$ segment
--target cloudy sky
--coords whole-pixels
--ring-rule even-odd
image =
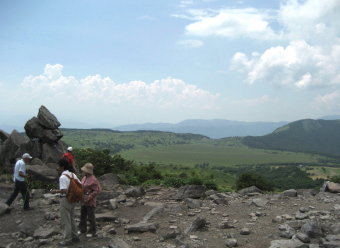
[[[152,122],[167,122],[174,123],[187,119],[222,119],[246,121],[291,121],[307,118],[316,118],[326,115],[340,114],[340,0],[164,0],[160,1],[150,0],[60,0],[56,1],[34,0],[1,0],[0,8],[0,125],[24,125],[24,121],[36,115],[40,106],[45,105],[66,127],[88,125],[92,127],[112,127],[124,124]]]

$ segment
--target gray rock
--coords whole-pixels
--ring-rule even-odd
[[[217,194],[211,194],[213,195],[209,195],[208,198],[208,199],[213,201],[215,203],[219,205],[228,205],[228,200],[224,197],[222,197]]]
[[[203,197],[205,194],[205,190],[206,190],[205,186],[201,185],[187,185],[180,187],[177,191],[177,192],[173,198],[173,199],[178,200],[182,200],[186,198],[190,198],[197,199]]]
[[[27,168],[29,174],[35,179],[43,182],[50,183],[56,182],[57,178],[58,178],[58,174],[56,170],[51,169],[46,166],[36,165],[28,165]]]
[[[104,190],[97,196],[97,200],[100,201],[104,201],[111,200],[119,196],[119,193],[105,190]],[[126,201],[126,197],[124,194],[125,199]]]
[[[240,190],[237,192],[242,195],[246,195],[250,193],[262,193],[262,191],[258,188],[255,186],[250,186],[252,187],[248,187]]]
[[[1,140],[0,144],[6,140],[8,139],[9,135],[8,133],[0,129],[0,142]]]
[[[103,188],[104,189],[111,190],[114,186],[115,185],[119,184],[119,179],[117,175],[112,173],[108,173],[99,177],[98,179],[100,182]]]
[[[46,143],[45,142],[42,146],[42,151],[41,160],[45,163],[56,163],[62,156],[64,152],[67,148],[67,146],[64,142],[60,141],[57,142],[52,144]]]
[[[307,234],[299,232],[299,233],[296,234],[296,238],[303,242],[304,243],[310,243],[310,239]]]
[[[53,236],[54,235],[59,233],[53,228],[49,228],[41,226],[39,228],[34,231],[33,237],[35,238],[39,238],[46,239]]]
[[[230,238],[226,240],[225,243],[226,247],[236,247],[237,245],[237,240],[233,238]]]
[[[295,216],[295,219],[299,220],[308,219],[309,217],[309,215],[305,213],[297,212]]]
[[[126,229],[128,233],[135,232],[155,232],[157,229],[158,228],[156,224],[152,223],[145,223],[139,222],[141,223],[133,224],[125,226],[125,231]]]
[[[297,197],[297,191],[294,189],[290,189],[285,191],[282,193],[283,196],[288,197]]]
[[[166,233],[162,236],[164,240],[174,239],[180,235],[181,234],[179,230],[175,229],[174,229],[170,230],[170,231]]]
[[[305,244],[299,240],[272,240],[269,248],[298,248]]]
[[[287,224],[282,224],[284,225],[279,225],[279,229],[280,231],[279,236],[284,238],[291,239],[296,232],[294,228],[293,228]]]
[[[28,151],[24,150],[21,150],[22,146],[29,140],[27,138],[19,133],[15,130],[13,130],[11,134],[9,136],[1,146],[2,147],[0,155],[0,165],[7,167],[12,167],[15,162],[17,158],[21,158],[22,154]]]
[[[323,232],[320,224],[318,223],[320,222],[308,220],[301,228],[301,232],[305,233],[307,235],[311,238],[316,238],[321,237],[323,236]]]
[[[101,222],[107,222],[105,221],[111,222],[115,222],[113,221],[117,220],[117,216],[110,212],[105,212],[107,213],[99,213],[95,215],[96,219],[96,221]]]
[[[8,212],[9,208],[7,204],[0,202],[0,216]]]
[[[123,240],[118,238],[114,238],[116,239],[113,239],[109,242],[108,247],[111,248],[130,248],[130,246]]]
[[[34,232],[38,227],[38,225],[30,222],[31,223],[25,222],[21,223],[18,227],[19,231],[24,234],[28,236],[33,236]]]
[[[137,186],[139,187],[133,187],[129,189],[128,188],[125,192],[125,195],[129,197],[141,197],[145,195],[145,189],[144,191],[143,187]]]
[[[40,125],[48,129],[56,129],[61,125],[59,121],[57,119],[46,107],[42,105],[39,109],[38,116],[37,115]]]
[[[266,199],[260,198],[256,198],[252,200],[252,204],[258,207],[264,207],[268,202],[268,200]]]
[[[202,206],[202,201],[200,200],[188,198],[187,199],[186,197],[185,202],[188,207],[188,208],[192,209],[199,208]]]
[[[329,181],[326,181],[322,187],[322,190],[320,191],[335,193],[340,193],[340,184]]]
[[[201,230],[206,227],[208,223],[205,218],[199,217],[197,217],[192,223],[185,231],[185,234],[189,234],[188,233],[196,231]]]
[[[111,208],[112,210],[113,208],[113,210],[118,208],[118,204],[116,200],[114,199],[110,199],[109,201]]]
[[[162,206],[158,206],[154,208],[146,214],[143,218],[143,222],[147,222],[148,221],[153,217],[162,213],[164,209],[164,205],[160,205]]]
[[[235,226],[228,221],[224,221],[218,225],[220,229],[228,229],[235,228]]]
[[[240,232],[241,235],[249,235],[251,233],[249,228],[242,228]]]

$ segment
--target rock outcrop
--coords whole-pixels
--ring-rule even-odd
[[[7,169],[12,167],[16,160],[22,156],[26,152],[30,153],[35,160],[31,160],[37,164],[32,163],[28,168],[32,173],[35,179],[50,182],[56,179],[57,175],[54,169],[49,168],[46,164],[49,163],[56,163],[62,156],[67,147],[65,143],[60,140],[63,136],[63,135],[59,128],[61,124],[57,119],[45,106],[40,106],[37,117],[33,117],[27,121],[24,127],[27,137],[14,130],[10,135],[0,130],[0,167]]]

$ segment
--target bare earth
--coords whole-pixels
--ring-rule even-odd
[[[299,192],[298,197],[283,197],[279,195],[257,194],[250,196],[244,196],[234,193],[229,193],[225,195],[228,204],[216,204],[208,197],[198,200],[202,205],[196,208],[190,209],[185,201],[170,200],[170,196],[177,190],[158,187],[146,189],[146,195],[137,198],[129,197],[121,202],[117,202],[117,209],[113,209],[108,199],[100,199],[96,212],[97,216],[98,236],[93,238],[80,237],[81,242],[68,247],[82,247],[149,248],[204,247],[214,248],[227,247],[225,241],[232,238],[237,240],[237,247],[250,248],[259,248],[270,247],[272,240],[286,239],[279,236],[279,226],[285,223],[295,227],[303,224],[307,220],[318,220],[329,227],[333,224],[340,223],[340,194],[320,193],[314,196],[308,190]],[[20,197],[16,199],[11,207],[11,213],[0,216],[0,247],[12,248],[17,247],[59,247],[58,243],[62,240],[58,214],[59,209],[58,198],[52,199],[37,193],[31,198],[31,206],[35,209],[28,211],[22,211],[22,201]],[[157,224],[157,231],[135,232],[127,232],[126,226],[141,222],[149,212],[157,207],[161,209],[144,222]],[[1,202],[5,201],[13,189],[13,184],[3,181],[0,185],[0,196]],[[197,231],[185,232],[198,217],[202,218],[208,223]],[[33,233],[40,227],[47,229],[53,229],[56,231],[43,237],[34,237]],[[110,190],[116,194],[115,200],[125,192],[123,186],[118,186]],[[296,214],[302,209],[307,212],[308,217],[301,220],[296,218]],[[32,234],[26,234],[21,231],[23,224],[31,228]],[[253,203],[253,199],[259,199],[261,206],[257,206]],[[243,228],[249,229],[249,234],[240,234]],[[77,216],[75,220],[79,221],[79,205],[76,209]],[[222,228],[222,223],[229,223]],[[177,233],[172,238],[171,233]],[[313,243],[313,239],[309,242]]]

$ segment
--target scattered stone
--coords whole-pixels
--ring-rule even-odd
[[[282,193],[283,196],[288,197],[297,197],[297,191],[294,189],[290,189],[285,191]]]
[[[126,229],[128,233],[135,232],[155,232],[157,229],[157,225],[153,223],[136,223],[138,224],[134,224],[125,226],[125,231]]]
[[[145,194],[145,189],[144,191],[143,187],[137,186],[139,187],[133,187],[125,191],[125,195],[129,197],[135,197],[135,198],[144,196]]]
[[[201,217],[197,217],[192,223],[185,231],[185,234],[189,234],[188,233],[196,231],[201,230],[206,227],[208,223],[207,223],[206,219]]]
[[[251,193],[263,193],[260,189],[255,186],[250,186],[252,187],[248,187],[240,190],[237,192],[242,195],[247,195]]]
[[[241,235],[249,235],[251,233],[249,228],[242,228],[240,232]]]
[[[233,238],[229,238],[231,239],[227,239],[225,242],[226,247],[236,247],[237,245],[237,240]]]
[[[206,189],[205,186],[201,185],[187,185],[180,187],[177,192],[173,198],[173,199],[178,200],[182,200],[187,198],[191,198],[196,199],[203,197]]]

